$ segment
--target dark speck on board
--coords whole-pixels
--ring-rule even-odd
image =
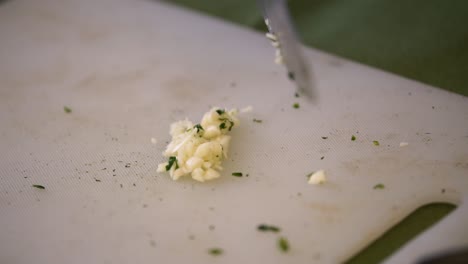
[[[154,240],[150,240],[150,244],[152,247],[156,247],[156,242]]]

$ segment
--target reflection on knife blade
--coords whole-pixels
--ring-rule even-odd
[[[276,49],[275,63],[280,64],[284,64],[288,70],[288,77],[292,80],[296,82],[298,92],[313,98],[314,96],[311,74],[305,61],[301,53],[301,46],[298,40],[297,35],[294,29],[284,0],[259,0],[259,3],[263,11],[266,25],[270,31],[265,35],[272,41],[272,44]]]

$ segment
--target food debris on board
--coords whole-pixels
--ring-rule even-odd
[[[238,177],[242,177],[243,175],[243,173],[241,172],[234,172],[233,171],[232,176]]]
[[[195,125],[189,120],[185,120],[176,122],[171,125],[170,132],[172,139],[163,154],[169,160],[158,165],[158,172],[168,172],[173,180],[177,180],[183,176],[190,175],[194,179],[201,182],[215,179],[220,177],[220,171],[223,170],[221,163],[227,156],[231,138],[228,134],[233,128],[238,126],[239,122],[236,109],[228,110],[217,107],[214,107],[204,115],[200,123]]]
[[[208,250],[208,253],[214,256],[218,256],[222,254],[223,254],[224,250],[223,252],[223,249],[219,248],[212,248]]]
[[[384,189],[385,187],[385,185],[381,183],[377,184],[372,188],[375,189]]]
[[[63,106],[65,107],[63,108],[65,113],[71,113],[72,111],[73,110],[69,107],[67,106]]]
[[[260,224],[259,226],[258,224],[257,230],[264,232],[270,231],[275,233],[280,232],[281,229],[278,227],[271,225],[264,224]]]
[[[150,139],[150,140],[152,144],[157,144],[157,139],[153,137]]]
[[[308,184],[317,185],[325,183],[327,181],[327,177],[325,172],[324,170],[321,170],[317,171],[308,175]]]
[[[38,189],[44,189],[46,188],[42,185],[34,184],[31,186]]]
[[[409,143],[407,142],[400,142],[399,146],[401,147],[405,147],[409,145]]]
[[[253,111],[253,107],[252,106],[248,106],[243,108],[239,111],[242,113],[246,113],[251,112]]]
[[[278,240],[278,248],[283,252],[288,252],[290,248],[289,241],[284,237],[280,237]]]

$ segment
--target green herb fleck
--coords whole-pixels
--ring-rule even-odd
[[[379,141],[375,140],[374,139],[373,143],[375,146],[379,146],[380,145]]]
[[[289,243],[287,239],[283,237],[280,237],[278,240],[278,247],[282,252],[286,252],[289,251],[290,248]]]
[[[299,103],[294,103],[293,106],[293,108],[298,109],[300,107]]]
[[[174,164],[175,162],[175,169],[178,169],[179,167],[177,159],[175,156],[170,156],[172,157],[169,157],[168,163],[165,168],[166,168],[166,171],[169,171]]]
[[[325,136],[324,137],[320,137],[325,140],[329,138]]]
[[[323,160],[325,157],[323,156],[319,159]]]
[[[211,248],[210,250],[209,248],[209,252],[208,250],[209,254],[210,254],[214,256],[218,256],[222,254],[223,254],[223,249],[219,248]]]
[[[226,128],[226,124],[225,123],[221,123],[219,126],[220,129],[225,129]]]
[[[232,176],[241,177],[243,176],[243,173],[241,172],[234,172],[233,171]]]
[[[193,127],[193,128],[197,130],[197,133],[201,131],[204,131],[204,128],[199,124],[198,124]]]
[[[66,106],[64,106],[64,112],[67,113],[71,113],[72,111],[72,109]]]
[[[295,76],[293,72],[288,72],[288,78],[293,81],[295,80]]]
[[[275,226],[263,224],[261,224],[256,228],[260,231],[267,232],[267,231],[276,232],[274,233],[280,232],[280,228],[279,228]]]
[[[295,95],[296,98],[300,97],[299,93],[296,92]]]
[[[385,185],[381,183],[377,184],[372,188],[375,189],[384,189],[385,187]]]
[[[234,125],[234,122],[233,122],[229,120],[230,124],[229,129],[228,127],[228,131],[232,131],[231,130]]]
[[[356,137],[353,135],[352,134],[351,140],[354,141],[356,140]]]
[[[215,111],[220,115],[224,114],[225,112],[225,110],[223,109],[219,109]]]
[[[259,119],[255,119],[254,117],[253,122],[260,123],[264,122],[263,121]]]
[[[44,189],[46,188],[42,185],[39,185],[35,184],[31,186],[38,189]]]

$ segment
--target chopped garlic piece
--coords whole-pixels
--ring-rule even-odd
[[[253,108],[252,106],[248,106],[243,108],[239,111],[242,113],[245,113],[252,112]]]
[[[325,183],[327,181],[325,172],[324,170],[320,170],[310,175],[308,182],[308,184],[311,184],[316,185]]]
[[[162,172],[168,171],[172,179],[175,180],[187,175],[191,175],[193,179],[202,182],[220,177],[220,171],[223,169],[221,165],[222,160],[227,157],[231,137],[227,133],[240,124],[237,118],[237,110],[235,109],[229,111],[216,107],[205,113],[200,123],[195,125],[188,120],[179,121],[172,124],[170,129],[170,133],[172,140],[162,154],[170,160],[159,165],[157,171]]]
[[[400,142],[399,146],[402,147],[408,146],[410,144],[407,142]]]

